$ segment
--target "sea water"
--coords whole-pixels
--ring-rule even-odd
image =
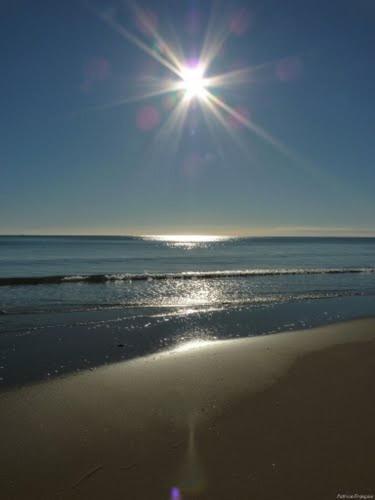
[[[141,237],[4,237],[0,239],[0,309],[4,315],[24,313],[85,310],[134,307],[229,307],[241,304],[275,303],[296,300],[300,301],[360,294],[370,296],[375,295],[375,238],[269,238]]]
[[[306,328],[375,314],[375,238],[224,238],[179,236],[173,237],[0,237],[0,382],[2,387],[16,385],[153,353],[178,346],[198,345],[202,341],[259,335]]]

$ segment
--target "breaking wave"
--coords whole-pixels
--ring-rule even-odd
[[[15,277],[4,277],[0,278],[0,286],[35,285],[60,284],[69,283],[101,283],[121,281],[125,282],[155,280],[178,280],[201,279],[245,278],[271,276],[306,275],[352,274],[366,274],[375,273],[375,267],[368,267],[366,268],[328,268],[262,269],[231,270],[223,271],[192,271],[173,273],[152,273],[130,274],[129,273],[81,275],[65,275],[43,276]]]

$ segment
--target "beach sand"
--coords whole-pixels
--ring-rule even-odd
[[[315,329],[237,340],[187,344],[175,350],[5,392],[0,396],[0,456],[1,498],[8,499],[191,499],[335,499],[337,495],[361,494],[375,495],[375,412],[374,389],[375,363],[375,319],[365,319]]]

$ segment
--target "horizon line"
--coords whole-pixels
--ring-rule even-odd
[[[221,234],[204,232],[202,233],[195,233],[191,232],[187,233],[166,233],[144,234],[127,233],[121,234],[115,233],[111,234],[97,233],[15,233],[0,233],[0,237],[83,237],[81,238],[88,237],[127,238],[146,238],[150,239],[154,238],[182,236],[191,237],[201,236],[214,237],[225,239],[238,238],[324,238],[375,238],[375,231],[368,232],[364,231],[363,233],[350,233],[350,232],[341,234],[333,233],[312,234],[310,233],[295,233],[279,234],[275,233],[263,234],[252,234],[248,233],[240,234]]]

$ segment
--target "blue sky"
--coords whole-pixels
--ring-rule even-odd
[[[186,59],[198,56],[210,25],[211,38],[224,31],[227,37],[206,76],[252,67],[251,79],[226,87],[212,89],[212,93],[251,123],[257,125],[284,146],[276,147],[225,112],[221,114],[225,127],[210,113],[205,121],[205,104],[192,99],[179,141],[175,127],[168,130],[165,124],[181,98],[182,91],[135,101],[145,90],[145,80],[177,78],[96,14],[104,14],[155,49],[155,36],[125,2],[91,2],[97,13],[83,1],[7,1],[3,2],[0,29],[2,35],[0,145],[0,233],[126,234],[131,233],[349,234],[375,234],[375,172],[374,41],[375,8],[372,1],[263,1],[251,2],[167,1],[138,3],[159,33],[173,48],[183,47]]]

